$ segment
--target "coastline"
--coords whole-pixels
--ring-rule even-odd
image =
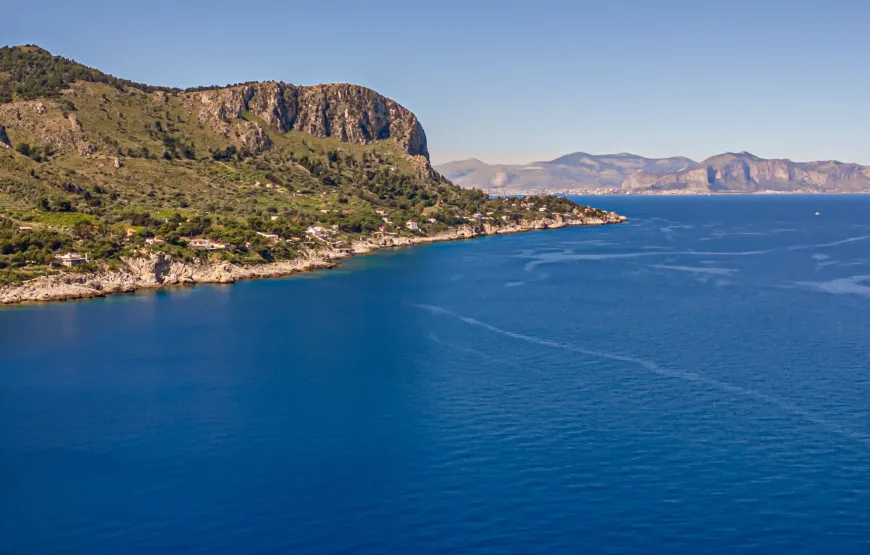
[[[662,197],[673,196],[717,196],[721,197],[752,196],[793,196],[822,195],[870,195],[870,191],[829,191],[807,190],[782,191],[778,190],[762,190],[745,192],[735,191],[704,191],[680,189],[651,191],[639,189],[635,190],[625,190],[617,188],[607,189],[599,189],[578,189],[552,190],[548,189],[534,190],[513,190],[506,192],[493,189],[483,189],[487,194],[495,196],[526,196],[539,195],[578,196],[646,196]]]
[[[222,261],[186,262],[175,260],[161,253],[156,253],[122,260],[122,268],[114,271],[104,269],[84,274],[64,273],[42,276],[29,280],[0,287],[0,306],[35,304],[99,298],[116,294],[186,285],[213,283],[232,283],[242,280],[285,277],[301,273],[337,267],[340,261],[386,248],[410,246],[435,242],[455,241],[493,235],[520,233],[573,226],[596,226],[617,224],[626,221],[626,217],[610,212],[601,218],[564,219],[560,217],[530,221],[499,227],[487,223],[475,226],[463,225],[434,235],[417,237],[375,236],[353,242],[350,249],[338,250],[327,248],[307,251],[297,259],[257,265],[243,266]]]

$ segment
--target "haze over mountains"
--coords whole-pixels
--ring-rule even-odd
[[[606,155],[595,155],[577,152],[548,161],[533,162],[525,165],[489,165],[476,159],[451,162],[435,167],[437,171],[461,187],[477,187],[489,192],[506,193],[513,191],[524,191],[537,190],[549,192],[578,189],[619,188],[628,177],[641,170],[648,173],[665,173],[677,171],[694,166],[696,162],[688,158],[680,157],[652,159],[625,153]]]
[[[476,159],[451,162],[436,167],[446,178],[463,187],[476,187],[495,194],[540,193],[638,193],[642,194],[792,192],[870,192],[870,167],[834,161],[795,162],[785,159],[763,159],[746,152],[721,154],[699,162],[683,157],[655,159],[626,153],[602,155],[594,155],[578,152],[549,161],[535,162],[524,165],[490,165]]]

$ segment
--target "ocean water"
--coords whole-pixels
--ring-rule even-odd
[[[286,279],[145,293],[92,301],[0,310],[0,554],[309,553],[811,553],[868,554],[870,546],[870,197],[813,197],[591,198],[588,202],[629,215],[631,223],[603,228],[574,228],[391,251],[352,260],[341,269]]]

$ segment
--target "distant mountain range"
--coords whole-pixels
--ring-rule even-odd
[[[870,192],[870,167],[834,161],[796,162],[785,159],[763,159],[746,152],[721,154],[699,162],[683,157],[655,159],[629,154],[594,155],[578,152],[552,160],[521,165],[489,165],[475,159],[446,163],[434,168],[453,182],[463,187],[476,187],[495,194],[540,193],[639,193],[649,194],[702,193],[807,192]]]
[[[606,155],[595,155],[578,152],[563,156],[551,161],[543,161],[522,165],[489,165],[474,158],[466,160],[446,163],[435,167],[441,174],[462,187],[476,187],[492,193],[526,192],[530,191],[557,192],[584,189],[602,189],[619,188],[626,179],[639,171],[652,174],[674,172],[696,166],[696,161],[682,157],[652,159],[626,153]]]

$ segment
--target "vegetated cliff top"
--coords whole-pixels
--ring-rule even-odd
[[[276,81],[183,91],[123,81],[32,46],[0,49],[3,100],[0,104],[0,282],[25,279],[44,270],[56,254],[69,250],[89,253],[91,260],[110,261],[160,249],[181,258],[209,257],[246,265],[292,258],[312,248],[381,232],[401,236],[438,233],[459,225],[507,226],[526,221],[538,222],[554,213],[590,215],[570,200],[542,196],[518,203],[515,199],[491,199],[481,191],[461,189],[430,168],[424,133],[413,112],[367,88],[343,84],[300,87]],[[211,239],[226,247],[209,253],[190,248],[192,238]],[[322,238],[307,233],[309,225],[330,230]]]
[[[362,86],[340,83],[299,86],[281,82],[252,82],[223,86],[208,86],[183,89],[149,85],[118,78],[61,56],[56,56],[35,45],[0,47],[0,103],[60,97],[76,82],[103,83],[123,93],[130,91],[167,94],[208,104],[199,119],[224,120],[241,117],[248,110],[261,117],[276,131],[300,130],[321,137],[334,136],[342,141],[366,144],[379,140],[394,139],[409,155],[429,156],[425,132],[414,114],[394,101]]]

